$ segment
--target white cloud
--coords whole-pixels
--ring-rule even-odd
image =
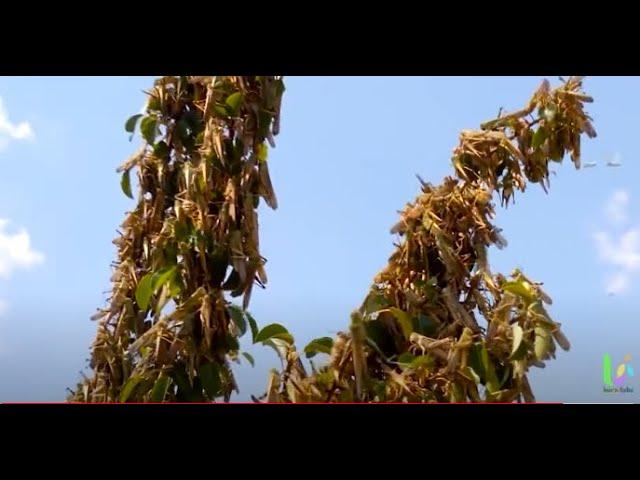
[[[40,252],[33,250],[30,244],[30,237],[26,230],[22,229],[16,233],[12,234],[5,232],[5,228],[9,222],[5,219],[0,219],[0,278],[8,279],[13,271],[18,268],[29,268],[44,261],[44,255]]]
[[[629,271],[634,271],[640,268],[640,229],[631,229],[622,234],[617,241],[612,240],[610,233],[606,232],[597,232],[594,237],[601,257],[605,262]]]
[[[619,272],[613,275],[608,278],[606,283],[607,289],[607,293],[612,294],[619,294],[624,293],[628,291],[631,284],[631,276],[628,272]]]
[[[612,196],[608,202],[605,209],[608,218],[612,223],[617,224],[623,223],[627,218],[627,210],[629,203],[630,197],[627,191],[623,190],[617,190]]]
[[[5,231],[9,221],[5,219],[0,219],[0,279],[8,279],[13,271],[19,268],[29,268],[44,261],[44,255],[40,252],[33,250],[30,243],[30,237],[26,230],[22,229],[15,233],[9,233]],[[6,312],[8,308],[8,304],[5,299],[0,299],[0,319]],[[0,353],[5,353],[4,346],[0,337]]]
[[[34,132],[30,124],[25,121],[18,123],[12,123],[9,119],[8,113],[4,106],[2,98],[0,98],[0,151],[6,148],[11,140],[32,140],[35,136]]]
[[[623,232],[616,235],[612,232],[600,231],[593,236],[601,260],[613,268],[615,272],[605,280],[607,292],[614,294],[623,293],[629,290],[632,284],[633,277],[640,272],[640,226],[626,228]],[[630,201],[630,195],[625,190],[617,190],[607,202],[605,210],[609,221],[618,224],[624,223],[629,217],[628,212]]]

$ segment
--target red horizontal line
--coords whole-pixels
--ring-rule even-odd
[[[271,402],[205,402],[207,403],[196,402],[190,403],[178,402],[168,403],[170,402],[156,403],[145,402],[133,403],[101,402],[84,403],[82,402],[0,402],[0,405],[99,405],[201,405],[301,405],[563,405],[563,402],[526,402],[518,403],[496,402],[479,402],[475,403],[469,402],[404,402],[359,402],[335,402],[333,403],[319,402],[289,403]]]

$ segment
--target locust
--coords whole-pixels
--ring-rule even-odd
[[[238,337],[247,329],[241,325],[247,319],[234,313],[233,296],[243,296],[242,310],[248,310],[251,291],[257,274],[262,285],[266,282],[265,262],[260,254],[255,194],[265,195],[268,205],[276,208],[276,202],[265,153],[279,131],[279,111],[284,85],[280,76],[163,76],[148,91],[144,110],[126,121],[125,128],[130,135],[140,132],[141,146],[117,170],[122,176],[121,186],[127,196],[134,197],[130,182],[131,174],[138,173],[137,205],[126,215],[115,243],[118,249],[112,277],[112,289],[109,304],[93,317],[98,324],[91,354],[92,371],[69,396],[74,401],[139,402],[164,393],[159,401],[208,401],[227,400],[236,386],[229,360],[238,358]],[[254,183],[246,179],[259,179],[259,193]],[[171,382],[161,375],[170,371]]]
[[[592,121],[582,106],[593,99],[582,91],[582,77],[571,77],[554,90],[546,79],[522,109],[507,113],[499,112],[498,118],[482,123],[479,130],[462,130],[452,154],[453,173],[437,186],[418,177],[421,189],[417,198],[403,209],[390,232],[400,237],[385,267],[375,277],[370,292],[384,292],[385,306],[369,314],[369,296],[361,306],[362,317],[352,320],[349,332],[339,334],[328,362],[305,378],[306,397],[332,402],[348,399],[359,401],[473,401],[536,401],[527,377],[530,367],[543,368],[555,355],[555,345],[568,350],[569,341],[541,305],[552,303],[550,295],[542,289],[542,285],[517,268],[508,276],[492,272],[489,260],[490,249],[508,247],[500,229],[491,222],[497,213],[492,198],[499,198],[503,207],[508,209],[517,192],[524,192],[529,183],[539,183],[547,190],[550,160],[561,161],[557,152],[569,152],[575,165],[579,166],[581,134],[593,139],[596,135]],[[279,401],[303,401],[297,392],[293,398],[281,387]],[[485,319],[487,327],[481,327],[476,319],[477,312]],[[328,385],[322,380],[326,374],[334,380]]]

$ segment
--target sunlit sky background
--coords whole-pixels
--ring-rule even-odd
[[[474,127],[496,115],[500,106],[510,111],[524,105],[543,77],[287,77],[281,134],[270,157],[270,167],[280,206],[277,211],[260,209],[262,254],[267,257],[268,289],[254,289],[251,310],[261,325],[276,322],[286,325],[302,348],[313,337],[332,336],[347,325],[350,311],[360,304],[375,273],[385,265],[395,239],[389,232],[404,204],[413,199],[420,189],[415,174],[435,184],[452,171],[450,157],[460,130]],[[85,367],[96,326],[89,318],[107,297],[116,230],[133,202],[122,194],[115,168],[136,149],[139,138],[130,143],[123,122],[142,107],[151,77],[0,77],[0,382],[0,401],[62,401]],[[636,368],[640,359],[640,317],[638,280],[640,276],[640,165],[635,161],[640,124],[639,77],[588,77],[584,89],[596,99],[588,108],[599,135],[583,144],[583,162],[598,162],[596,167],[576,171],[568,160],[554,171],[549,195],[534,185],[507,210],[498,209],[497,223],[510,243],[506,250],[490,252],[494,270],[506,273],[519,266],[555,299],[550,311],[572,341],[572,351],[562,353],[543,370],[534,369],[531,380],[538,400],[577,402],[640,401],[639,374],[626,384],[636,390],[629,394],[603,394],[601,356],[610,353],[615,366],[629,353]],[[242,401],[264,392],[268,369],[279,365],[274,351],[242,340],[258,366],[236,366]],[[622,166],[609,168],[604,163],[617,157]]]

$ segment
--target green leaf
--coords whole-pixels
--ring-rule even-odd
[[[535,333],[534,350],[536,359],[540,361],[547,359],[553,347],[552,335],[548,330],[541,325],[535,327]]]
[[[221,394],[221,386],[220,373],[218,365],[212,362],[201,365],[198,370],[198,374],[206,393],[211,401]]]
[[[225,336],[226,344],[226,350],[229,352],[235,352],[239,350],[240,346],[239,347],[239,342],[237,338],[229,333],[228,332]]]
[[[226,100],[226,104],[229,108],[231,115],[236,115],[241,104],[243,99],[243,94],[240,92],[235,92],[229,96]]]
[[[256,153],[257,158],[260,163],[267,161],[268,155],[268,148],[266,144],[262,143],[258,145]]]
[[[178,388],[178,399],[183,398],[190,402],[199,400],[197,393],[193,389],[190,382],[188,374],[185,370],[185,366],[183,362],[179,362],[172,368],[171,376]]]
[[[480,377],[481,381],[484,381],[485,378],[484,369],[482,362],[482,356],[481,352],[483,347],[481,343],[476,343],[470,348],[469,361],[469,367],[473,369],[476,374]]]
[[[516,360],[521,359],[526,352],[525,344],[523,342],[523,329],[516,323],[512,325],[513,339],[512,348],[510,358]]]
[[[132,190],[131,192],[130,175],[130,170],[125,170],[122,175],[121,180],[121,186],[122,190],[126,196],[132,199],[133,199]]]
[[[228,116],[228,112],[226,108],[222,106],[218,105],[214,105],[214,110],[218,116],[222,117],[226,117]]]
[[[532,302],[528,307],[529,312],[535,313],[535,322],[545,325],[551,329],[556,328],[557,324],[550,317],[544,306],[540,300],[535,300],[537,301]]]
[[[129,398],[139,383],[143,380],[142,376],[137,375],[129,378],[125,384],[121,392],[120,397],[120,402],[125,403]]]
[[[177,270],[176,265],[171,267],[166,267],[157,272],[153,275],[152,282],[152,293],[156,293],[163,285],[172,280]]]
[[[414,358],[410,364],[409,367],[414,370],[418,369],[420,367],[431,367],[435,364],[434,359],[431,355],[421,355]]]
[[[495,371],[494,365],[484,344],[482,343],[475,343],[470,351],[469,360],[469,365],[480,378],[482,382],[486,385],[488,391],[491,393],[499,389],[499,383]]]
[[[260,110],[258,117],[258,138],[265,139],[268,135],[272,120],[272,114],[264,110]]]
[[[480,383],[481,379],[477,372],[471,366],[467,366],[465,370],[463,372],[469,376],[476,384],[476,385]]]
[[[153,152],[155,156],[162,159],[165,158],[169,151],[169,148],[165,141],[161,141],[157,143],[156,143],[153,148]]]
[[[138,121],[143,115],[141,114],[137,114],[132,116],[128,119],[127,120],[125,124],[125,131],[133,134]]]
[[[412,354],[408,352],[404,352],[397,358],[396,362],[404,366],[408,366],[414,361],[416,357]]]
[[[153,293],[152,286],[153,278],[153,274],[149,273],[141,278],[137,286],[135,294],[136,300],[140,309],[144,311],[148,308],[149,302],[151,297]]]
[[[388,302],[385,296],[380,293],[376,290],[372,290],[368,295],[365,301],[365,308],[366,312],[370,314],[378,311],[388,306]]]
[[[546,129],[542,126],[536,130],[536,131],[533,136],[532,141],[532,147],[534,150],[537,149],[543,144],[547,137],[547,133]]]
[[[277,338],[273,338],[263,342],[263,345],[268,346],[274,349],[279,357],[282,361],[286,361],[287,347],[288,343],[284,340]]]
[[[413,317],[412,322],[413,327],[413,331],[425,336],[431,337],[437,330],[438,324],[432,319],[421,313],[417,317]]]
[[[333,371],[324,371],[326,372],[318,373],[316,377],[316,378],[318,382],[322,385],[327,386],[331,386],[334,382],[334,376]]]
[[[408,340],[410,336],[413,331],[413,325],[411,317],[409,314],[400,309],[392,306],[389,310],[398,321],[405,337]]]
[[[182,284],[180,280],[174,276],[174,277],[171,278],[168,294],[170,298],[173,298],[177,296],[182,290]]]
[[[503,290],[514,294],[524,299],[528,302],[534,302],[537,298],[536,293],[528,282],[523,280],[519,281],[513,281],[505,282],[502,286]]]
[[[507,365],[504,369],[502,377],[500,381],[500,388],[502,388],[508,380],[510,378],[512,371],[511,373],[511,368],[508,366]]]
[[[155,96],[151,96],[148,101],[147,106],[147,111],[160,111],[162,106],[159,98]]]
[[[140,130],[143,137],[149,144],[153,144],[155,139],[156,133],[157,121],[152,117],[144,117],[141,122],[140,126]]]
[[[270,338],[273,339],[281,340],[290,345],[294,345],[294,340],[293,336],[289,333],[281,333]]]
[[[560,140],[557,138],[553,138],[550,142],[549,154],[551,159],[556,162],[562,162],[563,158],[564,158],[565,152]]]
[[[241,308],[235,305],[229,305],[229,309],[230,315],[240,334],[241,337],[246,333],[247,327],[244,312]]]
[[[329,337],[323,337],[312,340],[304,349],[307,358],[313,358],[317,353],[321,353],[330,354],[333,346],[333,340]]]
[[[246,317],[249,323],[252,335],[252,342],[255,343],[257,342],[256,339],[259,330],[258,329],[257,323],[256,321],[249,312],[245,312]]]
[[[499,382],[496,375],[494,366],[490,358],[488,351],[484,345],[483,345],[481,353],[482,357],[482,361],[485,375],[486,386],[489,392],[492,393],[499,390]]]
[[[395,342],[388,329],[379,319],[374,320],[368,320],[364,322],[365,329],[368,343],[375,345],[376,347],[383,356],[388,356],[393,355],[396,350]]]
[[[153,387],[151,394],[151,402],[158,403],[163,402],[171,382],[171,377],[163,375],[160,375],[156,381]]]
[[[183,142],[188,139],[190,133],[190,129],[188,121],[185,117],[182,117],[176,124],[176,129],[179,139]]]
[[[457,384],[458,383],[453,383],[451,388],[450,395],[450,400],[455,403],[457,402],[460,403],[465,401],[466,397],[465,392],[461,385]]]
[[[289,344],[293,344],[293,338],[286,329],[286,328],[279,324],[271,324],[264,327],[256,336],[254,343],[261,342],[274,338],[283,340]]]
[[[242,355],[248,360],[252,367],[255,366],[255,362],[253,356],[246,352],[242,352]]]
[[[176,221],[174,225],[174,233],[176,240],[180,242],[188,240],[189,236],[189,228],[187,224],[183,221]]]

